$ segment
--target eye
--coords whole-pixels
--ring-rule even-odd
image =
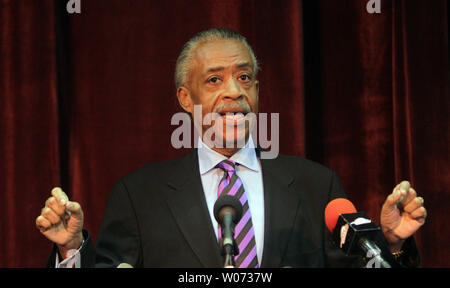
[[[239,79],[242,81],[247,82],[251,80],[251,77],[250,76],[246,74],[243,74],[239,76]]]
[[[208,78],[207,82],[213,84],[218,84],[220,80],[220,78],[216,76],[211,76],[213,77]]]

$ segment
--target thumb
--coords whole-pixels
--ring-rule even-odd
[[[392,193],[388,196],[383,206],[383,210],[386,209],[388,210],[385,212],[390,212],[398,208],[397,205],[401,200],[405,197],[406,193],[403,188],[402,190],[399,184],[394,188],[393,193]]]
[[[73,216],[78,219],[82,219],[83,215],[83,213],[80,204],[76,202],[72,201],[68,201],[65,206],[67,211],[69,215]]]

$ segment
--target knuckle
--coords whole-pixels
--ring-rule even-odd
[[[48,225],[48,221],[42,216],[40,216],[36,218],[36,226],[38,227],[42,227],[46,228]]]
[[[60,193],[60,191],[62,191],[60,187],[54,187],[51,192],[53,193],[51,194],[56,193]]]
[[[52,205],[55,200],[55,199],[54,197],[50,197],[46,200],[45,205],[45,206],[50,207],[48,206]]]
[[[47,207],[45,207],[41,209],[41,215],[45,217],[46,213],[47,215],[50,209]]]
[[[52,209],[51,209],[47,207],[45,207],[42,212],[42,216],[48,219],[54,218],[55,214]]]
[[[56,198],[59,200],[65,198],[67,198],[67,195],[63,192],[61,188],[57,187],[53,189],[51,194]]]

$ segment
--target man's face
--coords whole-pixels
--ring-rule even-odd
[[[223,124],[221,129],[215,129],[215,133],[227,142],[235,143],[243,138],[248,139],[249,131],[248,125],[243,125],[243,116],[250,112],[257,114],[258,110],[258,82],[255,78],[254,64],[246,46],[237,40],[226,39],[208,41],[200,44],[194,51],[186,86],[178,89],[177,93],[181,104],[185,110],[193,114],[193,105],[201,105],[203,118],[209,113],[218,113]],[[202,135],[217,122],[213,121],[210,125],[201,125]]]

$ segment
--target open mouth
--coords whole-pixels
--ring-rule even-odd
[[[243,124],[247,112],[222,112],[224,113],[219,113],[219,114],[223,120],[225,125],[238,125]]]
[[[222,111],[217,113],[221,116],[229,116],[242,115],[244,116],[248,114],[250,112],[246,111]]]

